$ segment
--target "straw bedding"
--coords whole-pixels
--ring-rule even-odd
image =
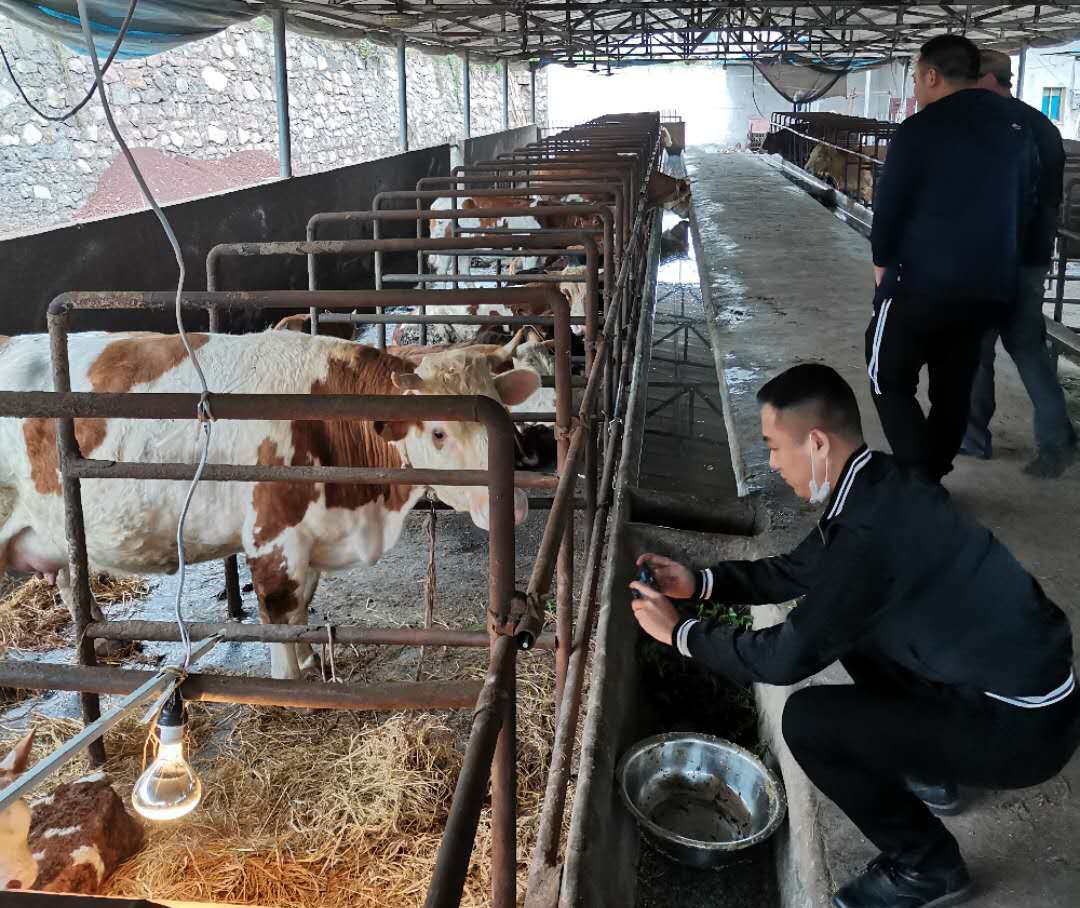
[[[117,871],[108,883],[108,894],[297,908],[356,908],[422,905],[461,764],[471,713],[400,713],[379,715],[246,707],[205,707],[193,704],[191,729],[193,762],[204,784],[204,800],[198,811],[179,823],[151,828],[147,848]],[[553,737],[552,695],[553,677],[549,658],[529,655],[519,660],[518,771],[518,839],[519,889],[522,893],[542,796],[547,757]],[[126,796],[141,767],[146,728],[129,719],[108,734],[109,771],[120,792]],[[485,806],[462,905],[489,905],[490,815]],[[39,724],[41,742],[48,750],[78,729],[77,722],[50,720]],[[78,776],[86,768],[77,760],[56,782]],[[466,673],[482,677],[484,666],[481,652]]]
[[[69,627],[71,621],[69,612],[62,602],[58,588],[41,579],[32,579],[20,582],[4,578],[0,590],[0,648],[33,651],[40,651],[72,644]],[[103,606],[128,602],[145,597],[150,589],[149,583],[138,577],[116,577],[102,572],[91,576],[91,589],[99,604]]]

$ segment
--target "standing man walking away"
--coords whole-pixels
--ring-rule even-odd
[[[866,354],[874,401],[896,461],[939,481],[950,469],[964,437],[974,376],[985,331],[997,325],[1015,297],[1020,241],[1033,209],[1037,159],[1032,141],[1012,102],[975,86],[979,70],[979,52],[969,40],[957,35],[942,35],[924,44],[914,68],[914,93],[921,111],[901,124],[892,140],[878,184],[871,240],[876,285],[873,317],[866,333]],[[920,369],[928,366],[930,410],[925,416],[916,398]]]
[[[1036,210],[1030,229],[1021,240],[1019,282],[1016,300],[1000,326],[1002,344],[1013,359],[1033,405],[1036,457],[1023,468],[1026,474],[1039,477],[1057,477],[1076,458],[1077,438],[1067,413],[1064,396],[1047,349],[1043,304],[1045,282],[1050,267],[1063,188],[1065,155],[1060,132],[1047,117],[1034,108],[1011,96],[1012,73],[1009,55],[986,49],[981,54],[979,86],[1010,100],[1029,129],[1038,149],[1039,173]],[[986,333],[972,393],[970,414],[961,453],[989,460],[992,455],[992,439],[989,425],[995,409],[994,376],[995,347],[999,331],[993,329]]]
[[[943,488],[865,446],[853,389],[829,366],[803,363],[770,380],[758,393],[763,434],[770,451],[770,465],[801,498],[824,507],[817,527],[789,554],[753,561],[729,561],[697,572],[666,557],[646,552],[637,560],[653,570],[655,588],[634,581],[633,612],[645,632],[710,670],[740,683],[795,684],[839,660],[855,684],[813,684],[790,694],[783,709],[782,734],[792,754],[816,787],[837,805],[881,852],[862,874],[841,887],[832,904],[838,908],[943,908],[967,898],[972,886],[957,841],[935,815],[959,811],[958,784],[1010,789],[1043,784],[1066,766],[1080,742],[1080,698],[1073,669],[1072,635],[1067,617],[992,533],[959,513]],[[748,631],[722,622],[697,620],[698,602],[749,604],[784,602],[802,597],[783,623]],[[995,904],[1037,907],[1005,897]],[[686,600],[682,615],[670,599]]]

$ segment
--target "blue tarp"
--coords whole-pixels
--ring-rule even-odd
[[[165,51],[185,43],[210,36],[234,24],[252,19],[263,11],[240,0],[140,0],[117,59],[139,58]],[[44,2],[29,0],[0,0],[0,14],[16,22],[55,39],[76,52],[87,53],[75,0],[51,0]],[[98,53],[103,58],[111,49],[129,6],[129,0],[87,0],[87,9]]]

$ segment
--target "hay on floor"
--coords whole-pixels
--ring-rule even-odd
[[[362,908],[422,905],[462,761],[470,714],[395,713],[381,715],[243,707],[192,706],[193,761],[204,785],[204,800],[197,812],[176,824],[151,827],[146,849],[118,870],[109,882],[107,895],[265,905],[281,908]],[[553,734],[553,675],[549,657],[524,655],[518,663],[518,867],[520,891],[524,890]],[[129,719],[107,735],[110,775],[125,798],[140,768],[146,730]],[[490,814],[485,806],[462,906],[490,904]],[[49,750],[78,729],[77,722],[45,721],[40,745]],[[77,777],[86,766],[69,766],[62,778]]]
[[[62,601],[58,588],[43,579],[30,579],[22,582],[8,581],[0,590],[0,647],[30,651],[40,651],[73,644],[68,627],[71,623],[70,614]],[[126,603],[145,597],[151,588],[145,579],[137,577],[116,577],[102,572],[91,576],[91,590],[101,606]]]

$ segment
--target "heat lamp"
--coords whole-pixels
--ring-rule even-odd
[[[156,756],[136,781],[132,796],[132,807],[142,816],[153,821],[166,821],[181,818],[195,809],[201,801],[202,784],[185,757],[185,735],[187,728],[187,714],[178,688],[165,704],[157,721],[156,727],[159,744]]]

